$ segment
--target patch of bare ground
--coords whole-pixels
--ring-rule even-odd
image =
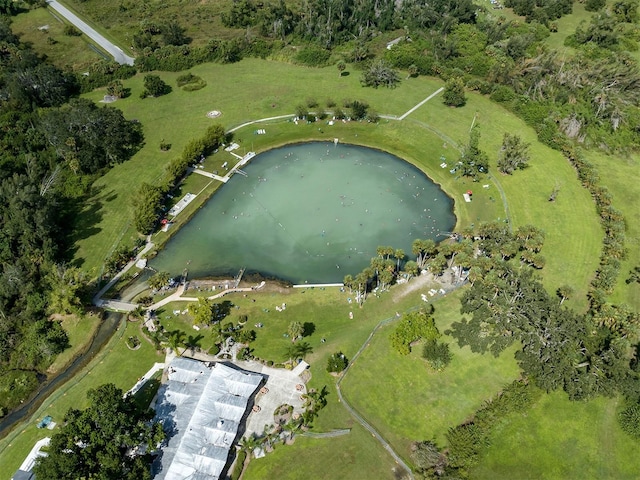
[[[442,275],[436,276],[431,273],[425,273],[413,278],[408,282],[397,286],[393,289],[393,300],[396,302],[410,294],[419,291],[423,293],[430,289],[434,289],[438,290],[442,288],[448,291],[454,286],[452,280],[454,273],[450,270],[446,270]]]

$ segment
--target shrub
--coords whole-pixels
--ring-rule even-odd
[[[157,75],[150,75],[152,74],[144,76],[144,90],[141,95],[142,99],[148,96],[158,97],[167,94],[171,92],[171,87],[167,84]]]
[[[361,84],[366,87],[378,88],[380,86],[384,86],[388,88],[395,88],[400,81],[400,78],[397,71],[390,67],[387,63],[382,60],[374,61],[367,70],[363,72],[361,79]]]
[[[81,36],[82,32],[73,25],[69,24],[66,24],[63,29],[63,31],[64,35],[69,36]]]
[[[344,371],[348,365],[348,360],[346,356],[341,352],[336,352],[338,353],[331,354],[328,359],[327,368],[327,372],[332,373],[338,373]]]
[[[201,77],[188,73],[179,76],[176,81],[178,87],[182,87],[183,91],[196,91],[201,89],[205,87],[207,83]]]
[[[138,337],[136,336],[129,336],[126,341],[127,346],[131,349],[135,349],[140,346],[140,341]]]
[[[238,480],[242,473],[244,467],[244,463],[247,455],[247,452],[243,449],[238,451],[234,465],[234,468],[230,478],[233,480]]]
[[[201,78],[197,76],[189,72],[189,73],[184,74],[177,77],[176,82],[178,87],[181,87],[187,84],[192,83],[193,83]]]
[[[516,95],[514,91],[510,88],[501,84],[500,86],[496,87],[492,94],[490,98],[494,101],[500,103],[506,103],[511,101],[515,99]]]
[[[449,345],[445,343],[439,343],[435,338],[427,341],[423,349],[422,356],[434,370],[442,370],[452,361],[452,355],[449,349]]]
[[[444,104],[448,106],[459,107],[466,105],[466,98],[464,88],[464,83],[461,77],[453,77],[446,81],[445,85],[445,89],[443,95],[443,100]]]
[[[331,53],[327,50],[317,46],[311,46],[305,47],[299,51],[295,58],[296,62],[304,65],[311,66],[322,66],[326,65],[330,57]]]
[[[172,145],[171,144],[166,142],[163,140],[161,140],[160,144],[160,148],[162,151],[166,151],[170,150]]]

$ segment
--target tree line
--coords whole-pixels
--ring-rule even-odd
[[[80,88],[74,76],[47,63],[12,33],[10,19],[4,16],[0,20],[0,114],[0,201],[3,205],[0,220],[0,389],[10,393],[0,396],[0,416],[27,398],[57,354],[68,346],[67,336],[59,321],[49,320],[51,313],[80,313],[82,309],[79,299],[87,283],[85,276],[76,266],[69,265],[73,235],[80,227],[75,220],[85,201],[93,193],[90,184],[113,165],[125,161],[138,149],[142,141],[141,125],[125,120],[120,110],[98,106],[87,100],[75,98]]]

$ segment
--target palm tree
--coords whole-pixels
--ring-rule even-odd
[[[295,346],[295,351],[296,355],[304,360],[306,356],[312,353],[313,353],[313,347],[307,342],[301,342]]]
[[[405,253],[403,249],[396,249],[394,253],[394,257],[396,258],[397,262],[396,266],[396,270],[399,271],[400,269],[399,264],[400,266],[400,261],[404,259],[405,255]]]
[[[186,335],[183,331],[178,329],[171,332],[169,332],[167,340],[170,348],[180,357],[184,351],[184,349],[182,353],[179,352],[179,348],[184,346],[184,342]]]
[[[558,288],[556,292],[559,297],[560,297],[561,301],[560,300],[560,305],[562,305],[564,301],[572,296],[574,292],[574,290],[571,286],[567,285],[563,285]]]
[[[145,311],[145,310],[141,305],[137,305],[135,309],[130,312],[129,313],[129,318],[133,320],[139,320],[143,319]]]
[[[149,286],[154,290],[158,290],[166,285],[169,281],[170,277],[168,272],[158,272],[152,276],[148,281]]]
[[[243,437],[240,443],[240,447],[245,450],[249,459],[250,459],[255,450],[261,446],[261,442],[255,435],[253,432],[249,437]]]
[[[293,442],[295,436],[295,432],[299,429],[301,424],[300,419],[295,420],[291,418],[287,423],[283,425],[283,429],[285,433],[285,442],[289,443]]]

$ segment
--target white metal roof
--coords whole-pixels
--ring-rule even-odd
[[[168,367],[168,381],[160,387],[156,407],[156,418],[162,421],[167,432],[168,444],[162,448],[162,455],[156,479],[165,480],[217,480],[224,468],[249,400],[264,378],[259,374],[237,370],[220,363],[210,364],[177,356]]]

